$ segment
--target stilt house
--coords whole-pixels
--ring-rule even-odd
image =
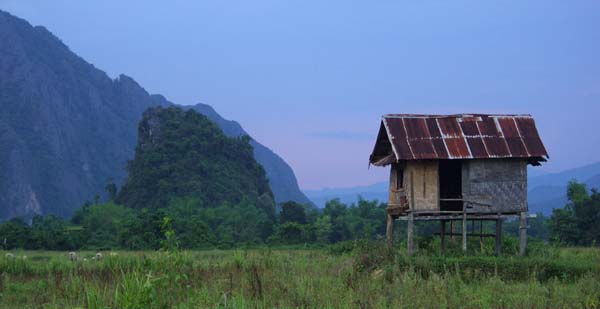
[[[388,211],[388,246],[392,245],[393,220],[400,218],[408,220],[408,250],[412,254],[412,228],[414,220],[440,220],[443,247],[445,233],[454,236],[454,221],[461,221],[463,241],[463,251],[466,249],[467,220],[476,221],[496,220],[496,234],[478,236],[495,236],[498,254],[502,219],[508,216],[521,216],[521,253],[524,254],[526,245],[527,183],[527,164],[537,166],[548,159],[548,154],[540,138],[533,119],[530,115],[425,115],[391,114],[383,116],[375,146],[370,158],[370,164],[377,166],[391,166]],[[446,222],[451,222],[451,232],[446,232]]]

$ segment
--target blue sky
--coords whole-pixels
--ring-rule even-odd
[[[534,117],[552,160],[542,169],[555,171],[600,161],[600,136],[597,132],[600,107],[600,1],[592,1],[326,1],[128,1],[0,0],[0,8],[25,19],[35,25],[44,25],[78,54],[114,78],[121,72],[131,76],[152,93],[161,93],[177,104],[208,103],[226,118],[238,121],[252,136],[278,153],[293,167],[302,188],[311,189],[368,184],[387,179],[387,169],[366,167],[382,113],[531,113]]]

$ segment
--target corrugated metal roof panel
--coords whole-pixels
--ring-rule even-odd
[[[393,147],[395,153],[397,157],[407,158],[407,160],[414,159],[407,140],[407,136],[402,119],[397,119],[393,118],[391,119],[384,119],[385,127],[388,133],[388,136]]]
[[[449,155],[451,159],[467,158],[471,158],[470,152],[465,141],[463,137],[450,137],[448,138],[444,138],[443,140],[448,150]],[[435,157],[430,157],[433,158]]]
[[[482,138],[480,137],[467,137],[467,143],[471,152],[472,156],[473,157],[478,158],[485,157],[489,157],[488,153],[485,146]]]
[[[536,161],[545,161],[548,157],[546,150],[540,138],[533,119],[530,115],[489,115],[479,114],[457,115],[425,115],[392,114],[383,116],[383,123],[397,160],[434,159],[463,159],[486,158],[531,158]]]
[[[523,139],[528,151],[531,156],[544,156],[547,152],[540,138],[533,119],[521,118],[517,118],[516,121],[520,134]]]

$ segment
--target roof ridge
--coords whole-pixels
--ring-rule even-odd
[[[381,118],[457,118],[478,117],[496,117],[503,118],[501,117],[522,118],[533,118],[531,114],[493,114],[471,113],[464,113],[460,114],[449,114],[445,115],[437,114],[384,114]]]

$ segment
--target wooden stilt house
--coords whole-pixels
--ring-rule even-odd
[[[377,166],[391,166],[387,226],[388,245],[392,246],[394,219],[408,219],[408,254],[413,252],[413,221],[418,220],[436,220],[441,222],[440,232],[443,250],[445,236],[462,236],[462,249],[466,252],[467,236],[492,236],[496,237],[496,252],[500,253],[500,243],[502,220],[508,216],[520,216],[520,252],[524,255],[526,248],[527,183],[527,164],[537,166],[548,159],[548,154],[540,138],[533,119],[530,115],[425,115],[392,114],[383,116],[375,146],[370,158],[370,163]],[[483,234],[482,220],[494,220],[496,224],[496,234]],[[468,221],[479,222],[480,234],[476,235],[473,227],[471,234],[467,232]],[[461,233],[455,233],[454,224],[461,221]],[[449,232],[445,226],[448,221],[451,227]]]

